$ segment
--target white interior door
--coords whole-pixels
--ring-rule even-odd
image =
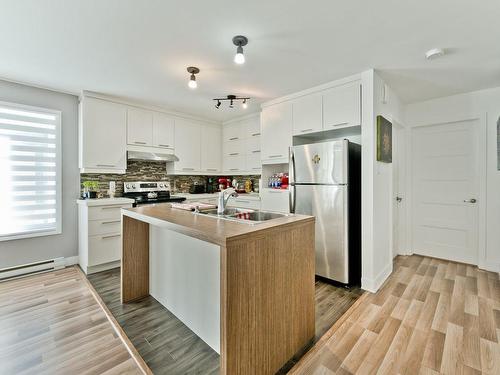
[[[407,232],[406,225],[406,211],[407,207],[406,196],[406,153],[406,129],[400,125],[393,121],[393,151],[392,170],[393,174],[392,191],[393,206],[392,217],[392,248],[393,258],[400,254],[407,254],[406,243]]]
[[[478,203],[479,183],[478,152],[479,120],[471,120],[451,123],[419,127],[412,130],[412,232],[414,253],[468,263],[477,264],[478,252]]]

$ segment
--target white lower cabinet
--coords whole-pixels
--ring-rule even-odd
[[[118,198],[114,199],[101,199],[78,201],[79,235],[79,264],[83,271],[88,274],[114,268],[120,266],[121,254],[121,209],[132,207],[133,200],[124,198]]]
[[[261,209],[265,211],[270,211],[284,213],[290,213],[289,191],[287,190],[271,189],[267,188],[260,191],[261,203]]]

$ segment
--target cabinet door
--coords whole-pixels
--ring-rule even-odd
[[[175,128],[175,153],[179,159],[179,161],[175,163],[175,170],[186,173],[191,172],[196,172],[200,171],[201,165],[200,163],[201,159],[201,133],[200,124],[192,122],[188,120],[177,120]]]
[[[262,169],[261,157],[261,153],[259,152],[254,152],[256,153],[248,154],[246,156],[246,165],[245,167],[247,171],[253,174],[260,174]]]
[[[229,156],[225,156],[223,161],[224,165],[224,172],[231,174],[237,174],[245,171],[245,156],[241,154],[237,154],[239,155]]]
[[[221,158],[222,154],[221,145],[222,131],[220,126],[202,125],[201,130],[201,170],[210,174],[216,173],[221,171]]]
[[[243,137],[242,130],[240,122],[235,122],[237,123],[232,123],[223,127],[223,142],[234,141],[241,140]]]
[[[356,83],[333,88],[323,92],[323,128],[326,130],[353,126],[357,126],[361,124],[360,85]]]
[[[83,98],[80,109],[80,168],[84,170],[107,170],[112,171],[117,170],[118,173],[125,173],[126,167],[126,136],[127,110],[124,105],[93,98]]]
[[[292,144],[292,106],[290,102],[286,102],[264,108],[262,112],[261,133],[261,152],[263,162],[270,163],[288,163],[288,158],[289,148]]]
[[[131,145],[146,146],[152,146],[153,126],[153,112],[129,107],[127,113],[127,143]]]
[[[175,123],[174,119],[164,114],[157,112],[153,114],[152,145],[156,147],[169,148],[174,148],[175,146],[174,133]]]
[[[323,130],[322,117],[322,94],[312,94],[297,99],[293,101],[293,135],[300,135]]]
[[[289,190],[275,190],[267,188],[261,190],[260,194],[261,200],[261,209],[263,210],[279,212],[284,213],[289,213],[289,204],[290,206],[289,197]]]
[[[243,134],[243,138],[246,139],[254,137],[259,137],[261,132],[260,127],[260,116],[256,116],[245,120],[241,122],[241,130]]]

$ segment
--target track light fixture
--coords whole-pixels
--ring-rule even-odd
[[[218,109],[220,108],[222,102],[225,101],[229,101],[229,108],[234,108],[234,102],[237,101],[242,101],[242,106],[245,110],[248,106],[247,101],[251,98],[247,97],[238,97],[235,95],[227,95],[227,97],[223,98],[216,98],[212,99],[217,102],[216,103],[215,108]]]
[[[233,37],[232,41],[235,46],[237,46],[237,50],[236,54],[234,58],[234,62],[237,64],[244,64],[245,62],[245,57],[243,53],[243,46],[247,45],[248,43],[248,38],[244,36],[240,35]]]
[[[188,83],[188,86],[192,89],[196,89],[197,87],[197,85],[196,76],[194,76],[200,72],[200,69],[196,67],[188,67],[187,69],[188,73],[190,73],[191,74],[190,79]]]

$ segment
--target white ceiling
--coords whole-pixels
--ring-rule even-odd
[[[90,90],[141,101],[217,120],[225,120],[258,110],[261,102],[375,67],[401,97],[404,103],[500,85],[500,2],[496,0],[422,0],[418,1],[386,0],[255,0],[251,1],[205,0],[184,1],[170,0],[0,0],[0,77],[72,92]],[[210,99],[228,94],[248,95],[254,98],[248,109],[216,110]],[[237,34],[247,35],[250,44],[245,48],[247,63],[237,67],[232,61],[235,49],[230,39]],[[200,67],[197,90],[188,90],[186,66]],[[424,52],[433,47],[446,48],[450,53],[438,60],[425,61]]]

